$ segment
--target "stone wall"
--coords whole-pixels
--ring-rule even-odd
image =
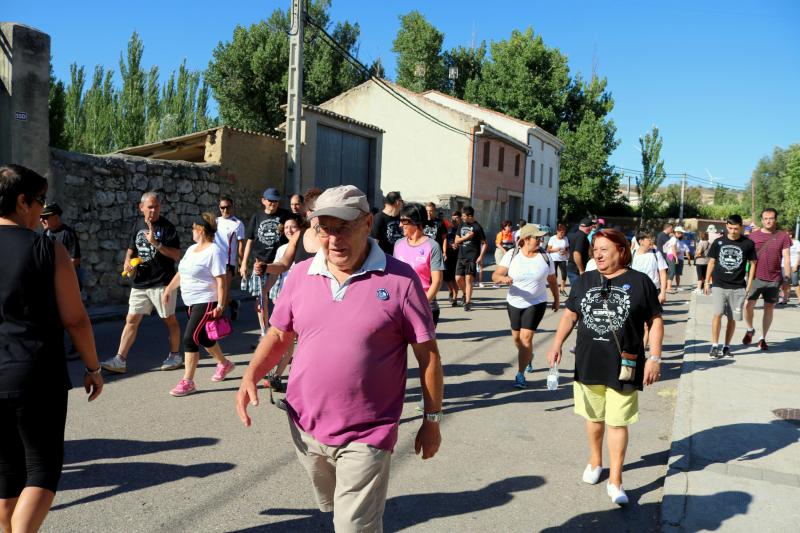
[[[216,164],[158,160],[123,155],[97,156],[51,149],[51,178],[55,195],[48,194],[48,199],[57,201],[64,211],[62,220],[76,230],[80,239],[86,301],[89,306],[126,303],[130,285],[120,274],[128,244],[132,225],[140,214],[138,206],[142,193],[152,190],[159,192],[162,198],[161,215],[176,225],[179,232],[183,251],[191,244],[191,222],[200,212],[208,211],[218,215],[217,201],[220,194],[228,194],[234,199],[237,216],[246,222],[255,210],[261,208],[260,198],[262,191],[239,183]]]

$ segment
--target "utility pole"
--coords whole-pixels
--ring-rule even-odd
[[[631,197],[631,177],[629,174],[627,177],[628,182],[627,191],[627,196],[628,202],[630,205]]]
[[[286,117],[286,169],[285,192],[301,193],[301,131],[303,71],[303,51],[305,16],[303,0],[292,0],[289,49],[288,90]]]
[[[685,172],[681,184],[680,212],[679,213],[679,224],[683,225],[684,211],[685,193],[686,181],[687,176]]]

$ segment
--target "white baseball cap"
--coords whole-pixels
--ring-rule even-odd
[[[348,221],[355,220],[359,216],[370,211],[369,204],[365,194],[356,187],[352,185],[343,185],[327,189],[316,199],[314,211],[309,215],[316,217],[329,216]]]

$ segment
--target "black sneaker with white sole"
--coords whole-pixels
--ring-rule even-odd
[[[727,357],[732,358],[734,357],[730,349],[731,348],[727,346],[723,346],[722,351],[722,357]]]
[[[715,346],[713,346],[710,351],[709,356],[710,358],[715,359],[719,359],[723,357],[722,351],[721,351],[719,347]]]

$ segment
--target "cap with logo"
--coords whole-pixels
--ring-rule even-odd
[[[674,232],[677,233],[685,233],[685,231],[683,227],[682,226],[678,226],[674,228]]]
[[[329,216],[348,221],[355,220],[357,217],[370,211],[370,207],[365,194],[356,187],[352,185],[343,185],[326,189],[316,200],[313,215],[315,217]]]
[[[63,212],[59,205],[54,202],[52,202],[45,205],[41,214],[41,216],[59,215],[60,216]]]
[[[263,198],[270,201],[280,201],[281,197],[280,193],[277,188],[271,187],[265,190],[263,194]]]
[[[540,237],[545,236],[548,232],[542,230],[538,224],[527,224],[518,231],[517,240],[522,240],[528,237]]]

